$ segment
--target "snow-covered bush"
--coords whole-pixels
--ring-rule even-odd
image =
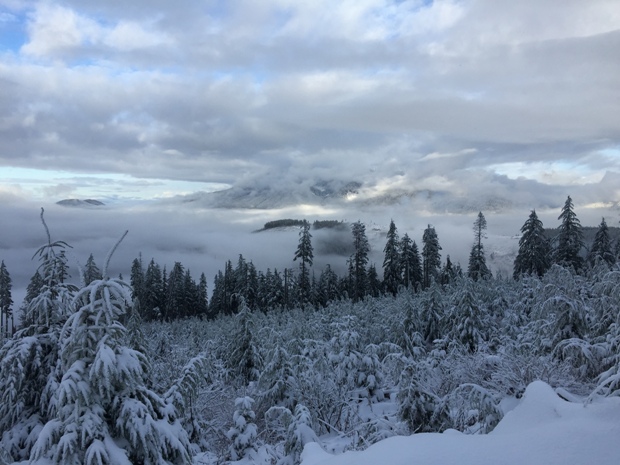
[[[298,465],[300,462],[300,457],[304,447],[307,443],[314,442],[320,442],[312,427],[312,420],[310,412],[303,404],[297,404],[293,418],[288,430],[284,447],[285,458],[279,463],[282,465]]]
[[[235,411],[233,415],[233,425],[227,435],[232,443],[230,449],[230,457],[234,462],[246,457],[250,458],[257,453],[257,428],[254,422],[255,418],[255,413],[253,409],[254,398],[246,397],[237,398],[235,402]]]

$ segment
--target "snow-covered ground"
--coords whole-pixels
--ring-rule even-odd
[[[406,437],[394,437],[378,442],[364,451],[351,451],[338,455],[332,455],[326,452],[316,443],[307,444],[302,455],[302,465],[520,465],[618,465],[620,461],[618,447],[620,436],[620,398],[604,398],[587,404],[562,400],[550,386],[537,380],[528,387],[523,397],[516,407],[505,415],[494,431],[487,435],[466,435],[450,429],[442,434],[434,433],[418,434]]]

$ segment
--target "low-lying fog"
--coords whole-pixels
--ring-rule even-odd
[[[260,270],[298,266],[293,257],[298,241],[298,228],[287,228],[256,232],[268,221],[285,218],[306,219],[310,221],[332,219],[353,222],[360,220],[365,223],[372,250],[370,260],[381,274],[385,236],[390,220],[394,219],[400,236],[406,233],[421,246],[423,230],[429,223],[435,227],[442,247],[442,261],[449,254],[452,261],[466,268],[473,237],[472,227],[476,214],[437,214],[419,210],[419,205],[375,206],[349,211],[345,206],[339,208],[304,206],[273,210],[238,210],[198,208],[194,205],[151,203],[127,206],[118,205],[93,208],[75,208],[16,201],[0,204],[0,259],[4,261],[12,278],[14,309],[19,307],[29,280],[39,264],[32,258],[37,248],[45,243],[45,232],[40,221],[40,208],[45,206],[45,217],[53,240],[62,240],[71,245],[70,259],[72,280],[78,281],[76,262],[84,264],[91,252],[101,269],[108,251],[126,230],[130,231],[110,263],[110,276],[121,274],[128,280],[132,261],[141,253],[145,267],[151,259],[170,270],[175,261],[180,261],[196,280],[204,271],[211,291],[214,276],[229,258],[235,264],[240,253]],[[518,246],[518,232],[529,214],[528,210],[499,213],[484,212],[488,225],[485,249],[488,263],[494,272],[509,275]],[[338,273],[344,273],[351,246],[351,230],[313,230],[314,268],[317,276],[328,262]],[[619,211],[608,208],[580,208],[576,206],[575,210],[583,226],[597,226],[605,215],[609,227],[618,225]],[[558,227],[559,209],[537,212],[546,228]]]

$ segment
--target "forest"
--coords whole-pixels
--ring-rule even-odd
[[[292,252],[299,269],[259,271],[240,255],[235,266],[229,260],[215,278],[210,300],[204,274],[197,280],[178,262],[168,272],[153,260],[145,266],[140,256],[133,261],[129,280],[107,276],[108,264],[122,253],[122,237],[99,268],[92,255],[80,271],[80,284],[68,283],[67,243],[53,240],[41,213],[47,241],[34,255],[40,264],[17,316],[13,317],[10,276],[3,262],[0,271],[0,307],[3,317],[3,344],[0,350],[0,463],[117,464],[158,464],[247,462],[296,465],[307,442],[316,442],[329,452],[363,449],[390,436],[454,429],[469,434],[490,433],[502,418],[506,399],[519,399],[532,381],[543,380],[566,399],[588,402],[599,396],[620,395],[620,288],[619,247],[603,218],[592,243],[586,244],[570,196],[560,212],[558,232],[551,239],[533,210],[522,227],[513,276],[493,276],[485,262],[486,221],[481,211],[476,218],[467,270],[442,259],[438,234],[430,224],[424,232],[420,247],[405,233],[401,238],[393,220],[387,233],[381,275],[368,261],[369,246],[363,222],[351,224],[353,246],[346,276],[338,276],[328,267],[315,276],[310,222],[300,224],[298,249]]]

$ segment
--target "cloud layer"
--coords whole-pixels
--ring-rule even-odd
[[[385,0],[327,1],[189,1],[180,6],[166,1],[105,2],[69,0],[61,2],[0,1],[0,31],[8,37],[0,54],[0,164],[89,173],[120,173],[137,177],[234,184],[254,181],[346,178],[374,184],[397,182],[405,174],[408,183],[449,182],[466,189],[470,172],[478,170],[533,179],[545,184],[568,186],[601,180],[606,171],[620,171],[620,101],[617,96],[620,55],[620,7],[615,0],[523,2],[486,0],[390,1]]]

